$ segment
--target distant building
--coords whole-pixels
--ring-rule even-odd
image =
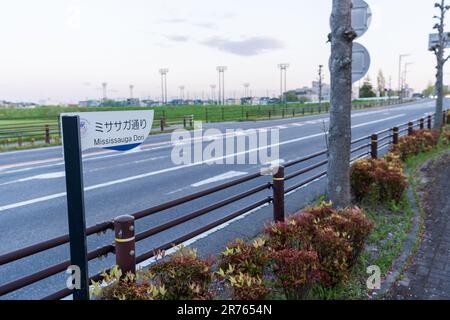
[[[83,101],[79,101],[78,104],[81,107],[99,107],[102,103],[101,101],[97,100],[87,100]]]

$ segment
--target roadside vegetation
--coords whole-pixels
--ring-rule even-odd
[[[376,299],[376,292],[367,288],[367,266],[379,266],[382,275],[386,275],[390,270],[394,260],[401,252],[403,243],[411,227],[412,214],[406,190],[414,175],[414,169],[407,178],[406,168],[413,165],[428,155],[449,147],[450,131],[448,126],[443,131],[419,130],[408,136],[402,137],[397,145],[393,145],[383,158],[356,161],[351,168],[351,184],[355,206],[339,210],[333,209],[330,203],[322,202],[315,206],[306,208],[280,222],[268,225],[261,236],[249,242],[238,239],[227,245],[223,252],[216,257],[202,258],[192,249],[182,248],[169,257],[162,252],[158,253],[159,260],[149,268],[138,271],[136,275],[122,275],[117,267],[104,274],[103,283],[94,283],[91,295],[97,299],[142,300],[165,299],[230,299],[247,300],[270,299]]]

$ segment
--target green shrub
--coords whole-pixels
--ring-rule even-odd
[[[262,277],[268,258],[268,254],[264,239],[257,239],[251,244],[249,244],[240,239],[238,239],[227,245],[226,250],[221,253],[218,262],[218,267],[224,270],[228,269],[229,265],[233,267],[235,274],[243,273],[255,277]]]
[[[204,300],[213,298],[210,287],[213,278],[212,269],[212,259],[199,259],[195,250],[187,249],[184,248],[171,255],[167,260],[156,263],[149,268],[149,272],[154,275],[153,281],[167,289],[164,298],[170,300]]]
[[[432,130],[425,129],[414,131],[412,135],[404,136],[400,138],[398,144],[392,145],[388,151],[398,155],[403,162],[408,158],[412,156],[416,155],[422,152],[428,152],[438,143],[440,134],[440,130]]]
[[[395,158],[395,153],[388,156],[393,160],[389,162],[387,159],[372,159],[356,161],[351,168],[350,178],[352,194],[356,201],[370,200],[368,201],[383,203],[393,201],[399,203],[407,187],[407,179],[403,172],[403,165],[398,161],[394,161]]]
[[[319,268],[319,263],[317,253],[312,251],[299,250],[290,248],[279,251],[274,251],[272,255],[272,266],[274,274],[275,282],[276,287],[282,289],[287,300],[299,300],[305,297],[314,283],[318,280],[320,275]]]

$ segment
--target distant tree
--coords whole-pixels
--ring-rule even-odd
[[[377,78],[377,86],[378,92],[379,92],[381,97],[384,97],[385,95],[386,81],[383,73],[381,69],[380,68]]]
[[[376,93],[374,92],[373,87],[371,83],[371,81],[369,77],[365,77],[367,78],[365,79],[363,85],[360,90],[359,97],[362,98],[369,98],[376,97]]]
[[[289,102],[298,102],[299,100],[297,94],[293,91],[288,91],[286,94],[286,101]]]
[[[422,94],[426,97],[427,97],[431,96],[435,94],[435,86],[430,83],[429,83],[427,87],[422,91]]]

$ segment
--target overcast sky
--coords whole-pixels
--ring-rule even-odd
[[[254,95],[276,94],[279,90],[279,78],[278,63],[287,62],[291,65],[288,71],[288,89],[309,86],[317,77],[317,65],[322,64],[327,66],[330,48],[326,42],[329,31],[330,0],[101,0],[1,0],[0,5],[0,100],[18,100],[37,101],[48,99],[57,102],[73,102],[88,98],[101,98],[101,82],[108,82],[108,95],[113,98],[127,97],[130,83],[135,86],[135,96],[158,98],[160,94],[160,79],[158,68],[169,67],[168,81],[169,99],[179,94],[178,86],[184,85],[192,98],[208,94],[210,84],[217,84],[216,65],[227,65],[226,80],[227,95],[241,96],[244,82],[248,82]],[[435,0],[367,0],[373,11],[372,25],[367,33],[357,40],[369,50],[373,61],[369,73],[374,83],[378,72],[381,68],[387,79],[392,75],[392,88],[398,88],[398,57],[400,53],[411,53],[408,81],[415,90],[422,90],[434,77],[434,56],[427,50],[428,34],[432,31]],[[330,82],[327,69],[325,82]]]

